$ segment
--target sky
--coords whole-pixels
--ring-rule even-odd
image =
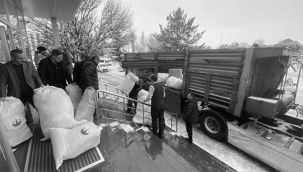
[[[266,45],[274,44],[284,39],[289,38],[298,41],[303,45],[303,0],[121,0],[122,3],[133,11],[134,21],[134,27],[138,36],[140,36],[143,31],[146,37],[149,34],[159,32],[159,24],[166,26],[166,17],[174,10],[180,7],[186,12],[188,17],[195,17],[195,24],[199,24],[198,30],[201,31],[206,30],[201,41],[207,45],[215,48],[224,43],[231,43],[235,41],[240,42],[246,42],[250,45],[257,40],[263,39]]]

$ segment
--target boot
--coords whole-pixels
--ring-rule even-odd
[[[188,138],[184,139],[189,143],[192,144],[192,139]]]

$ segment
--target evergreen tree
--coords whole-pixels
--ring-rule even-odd
[[[165,50],[182,50],[186,48],[189,48],[195,45],[202,37],[205,31],[199,32],[198,33],[198,28],[199,24],[195,25],[194,24],[195,17],[189,18],[188,20],[187,15],[181,8],[179,8],[175,11],[174,11],[168,15],[166,19],[167,21],[167,27],[163,27],[160,23],[159,28],[160,26],[160,33],[158,34],[154,34],[155,38],[161,43],[161,48]]]

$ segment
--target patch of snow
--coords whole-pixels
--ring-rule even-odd
[[[109,124],[110,127],[115,127],[119,125],[119,122],[116,121]]]
[[[121,128],[122,129],[127,133],[134,131],[133,127],[132,127],[128,124],[121,124],[119,125]]]
[[[143,130],[145,132],[150,132],[149,128],[148,128],[144,126],[143,126],[139,128],[134,131]]]

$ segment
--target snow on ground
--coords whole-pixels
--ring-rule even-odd
[[[203,133],[199,127],[199,125],[195,125],[193,129],[193,142],[201,148],[216,157],[223,162],[240,172],[262,172],[273,171],[272,168],[259,161],[235,147],[225,142],[219,142],[212,139],[207,136]],[[112,92],[116,91],[114,87],[115,84],[117,87],[124,76],[124,72],[120,72],[116,69],[106,73],[100,73],[98,77],[104,81],[100,82],[100,88],[105,90],[104,82],[108,82],[113,85],[107,86],[107,90]],[[171,134],[180,136],[187,137],[187,133],[185,128],[185,124],[182,119],[178,119],[178,124],[177,133],[171,132],[165,134]],[[169,113],[165,113],[166,125],[171,128],[171,115]],[[175,129],[175,120],[172,126]],[[148,130],[145,126],[144,129]],[[126,129],[127,131],[127,126]]]

